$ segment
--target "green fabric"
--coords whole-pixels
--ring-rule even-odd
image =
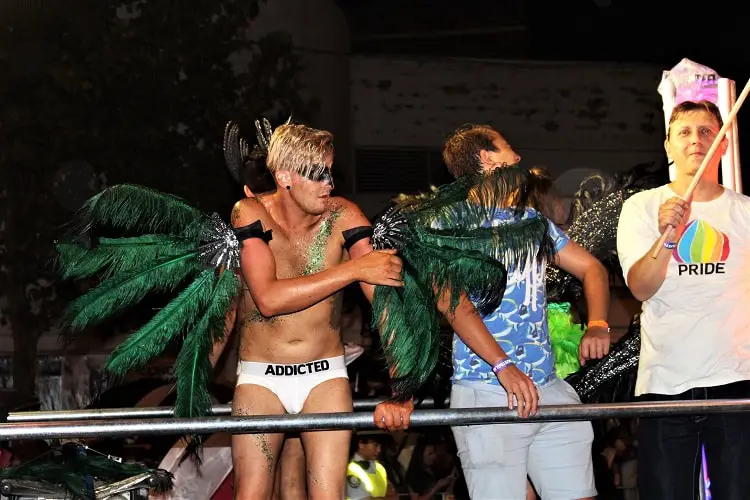
[[[585,331],[579,323],[574,325],[569,303],[548,303],[548,321],[549,335],[555,362],[555,368],[557,376],[562,379],[581,368],[578,352],[581,339]]]

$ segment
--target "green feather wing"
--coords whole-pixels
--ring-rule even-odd
[[[67,239],[57,243],[59,269],[64,278],[97,278],[101,283],[68,306],[67,318],[72,330],[78,330],[100,322],[136,304],[151,292],[168,292],[174,296],[154,317],[115,349],[106,366],[110,374],[120,377],[158,357],[174,340],[182,340],[175,367],[177,389],[176,416],[188,417],[206,415],[211,405],[208,384],[212,370],[209,357],[214,342],[224,334],[224,318],[239,290],[239,280],[232,270],[239,265],[239,245],[233,230],[216,215],[206,216],[179,198],[138,186],[120,185],[108,189],[89,200],[78,215],[77,231],[72,231]],[[96,235],[112,230],[121,237],[107,238]]]
[[[182,199],[175,196],[137,185],[121,184],[108,188],[89,199],[78,213],[74,222],[74,233],[81,234],[106,228],[122,231],[126,233],[149,234],[179,234],[190,230],[197,231],[203,216],[201,212]]]
[[[534,177],[529,169],[517,166],[498,168],[487,174],[481,172],[464,176],[451,183],[435,189],[430,193],[413,196],[401,196],[398,201],[408,218],[413,218],[424,226],[451,227],[457,220],[465,227],[474,229],[482,226],[493,217],[498,208],[519,207],[527,206],[530,193],[530,184]]]
[[[415,226],[414,231],[419,239],[427,244],[453,248],[459,250],[477,252],[500,261],[508,268],[522,269],[532,260],[538,260],[537,253],[542,245],[549,245],[546,240],[548,227],[547,219],[537,212],[529,217],[507,224],[503,224],[491,227],[474,227],[461,224],[459,220],[453,221],[445,225],[448,229],[435,229],[428,227]],[[546,255],[552,252],[550,248],[545,248],[541,251]]]
[[[499,262],[478,252],[461,250],[449,247],[438,247],[426,245],[410,245],[403,250],[404,270],[404,285],[403,289],[377,286],[373,306],[373,325],[379,329],[385,356],[390,367],[394,393],[398,399],[408,398],[427,381],[436,368],[441,348],[441,316],[436,305],[439,297],[446,295],[450,300],[449,311],[453,311],[458,304],[460,296],[465,293],[472,297],[501,297],[505,287],[506,270]]]
[[[239,289],[239,280],[233,272],[225,271],[218,278],[212,289],[205,308],[197,321],[187,335],[176,362],[175,373],[177,380],[177,397],[175,405],[175,417],[189,417],[204,416],[208,414],[212,404],[207,388],[212,371],[212,367],[209,358],[213,343],[223,337],[225,315]]]
[[[159,291],[172,291],[203,266],[196,253],[192,252],[172,258],[165,258],[145,263],[143,268],[111,277],[71,303],[67,311],[67,320],[73,330],[79,330],[102,321],[138,303],[149,293]]]
[[[96,245],[92,249],[72,241],[62,241],[56,243],[58,271],[63,279],[81,279],[88,278],[101,274],[104,279],[141,269],[150,262],[157,261],[164,258],[175,257],[194,251],[197,243],[192,239],[181,237],[148,234],[143,236],[123,238],[98,238]]]
[[[392,287],[376,286],[372,314],[374,328],[379,330],[383,351],[390,370],[393,391],[396,399],[406,399],[429,378],[436,366],[440,350],[440,318],[435,306],[434,293],[415,278],[413,273],[405,271],[403,275],[404,285],[402,289]],[[419,331],[419,335],[404,335],[405,332]],[[414,304],[422,304],[422,307],[413,307]],[[432,303],[432,307],[424,306]]]
[[[66,279],[101,278],[100,284],[70,304],[66,312],[66,320],[74,331],[99,322],[139,302],[150,292],[174,290],[203,267],[197,251],[202,229],[208,218],[179,198],[143,187],[125,184],[111,187],[89,199],[78,214],[74,225],[77,229],[70,232],[64,240],[56,243],[59,273]],[[91,230],[104,231],[112,229],[136,234],[132,237],[91,239]]]
[[[530,171],[519,167],[495,169],[491,174],[466,176],[427,194],[400,198],[396,206],[375,223],[373,242],[376,248],[394,247],[399,249],[404,265],[404,286],[402,291],[377,289],[373,305],[373,321],[383,337],[384,352],[393,372],[395,398],[407,398],[430,377],[438,360],[440,345],[439,327],[440,315],[435,305],[438,298],[448,293],[451,311],[456,307],[462,293],[469,295],[481,312],[489,312],[499,305],[505,289],[507,269],[523,271],[525,267],[547,261],[555,253],[546,218],[538,212],[526,212],[524,208],[529,194]],[[494,223],[499,210],[510,218],[506,222]]]
[[[435,229],[428,227],[413,226],[411,231],[414,244],[406,242],[406,246],[412,248],[412,261],[419,259],[420,276],[435,275],[430,278],[437,284],[451,284],[451,297],[457,300],[459,296],[458,292],[463,288],[471,295],[478,309],[484,313],[489,313],[499,305],[504,291],[506,269],[516,269],[522,271],[539,259],[539,253],[552,254],[551,243],[547,234],[548,226],[545,218],[537,214],[527,219],[522,219],[511,224],[502,224],[497,226],[471,228],[461,227],[458,222],[452,222],[448,229]],[[429,264],[432,257],[440,252],[451,252],[452,265],[435,268]],[[460,263],[466,262],[472,263],[466,267]]]
[[[160,355],[173,339],[191,329],[204,312],[210,301],[213,284],[216,272],[214,269],[205,269],[182,292],[155,315],[147,324],[131,335],[113,351],[107,364],[107,370],[117,376],[123,376],[130,371],[143,366],[156,356]]]

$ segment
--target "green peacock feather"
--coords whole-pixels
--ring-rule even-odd
[[[497,169],[491,173],[466,176],[426,194],[408,197],[402,195],[396,205],[374,225],[373,242],[376,248],[397,247],[404,263],[404,287],[400,289],[377,287],[373,304],[373,326],[380,330],[385,355],[391,369],[395,399],[409,398],[433,374],[440,352],[440,316],[436,305],[440,297],[450,297],[449,312],[453,312],[464,294],[470,297],[482,313],[494,310],[502,299],[506,283],[506,269],[520,270],[550,258],[554,250],[546,219],[538,212],[528,213],[514,207],[525,207],[529,191],[530,171],[519,167]],[[511,220],[497,225],[492,224],[499,210],[512,215]]]

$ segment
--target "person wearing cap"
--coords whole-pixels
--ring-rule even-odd
[[[378,459],[382,448],[380,440],[383,434],[382,432],[364,432],[355,434],[353,441],[353,453],[352,458],[347,468],[346,495],[346,500],[358,500],[380,498],[397,499],[398,495],[388,478],[387,470]]]

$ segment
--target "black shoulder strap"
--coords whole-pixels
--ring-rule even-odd
[[[267,243],[272,240],[272,230],[263,231],[262,221],[258,220],[248,225],[238,228],[234,228],[234,232],[239,242],[241,242],[247,239],[254,238],[258,238]]]
[[[371,226],[360,226],[353,228],[349,229],[342,232],[344,239],[344,246],[347,251],[356,243],[360,240],[366,238],[372,237],[373,233],[373,230]]]

